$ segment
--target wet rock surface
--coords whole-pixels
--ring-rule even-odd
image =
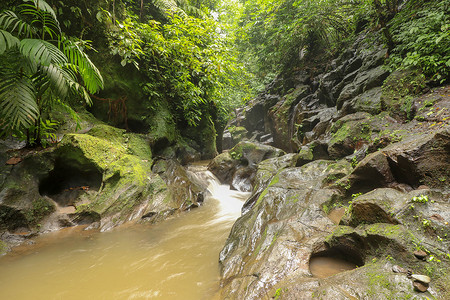
[[[450,133],[450,86],[439,87],[420,94],[402,94],[403,85],[419,77],[413,70],[400,71],[390,74],[383,65],[387,53],[376,40],[371,46],[362,35],[349,49],[331,63],[327,70],[298,70],[281,75],[244,109],[238,112],[236,120],[230,123],[233,127],[239,123],[255,141],[262,141],[262,137],[270,137],[273,146],[293,153],[261,161],[254,169],[252,194],[243,206],[242,215],[236,222],[220,255],[222,299],[407,299],[450,299],[450,206]],[[332,260],[336,258],[355,264],[358,268],[317,279],[311,271],[309,263],[318,257]],[[235,171],[241,163],[226,153],[216,165],[217,172],[226,182],[231,182]],[[429,282],[412,278],[413,274],[430,277]]]

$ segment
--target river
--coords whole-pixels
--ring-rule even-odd
[[[205,201],[203,206],[167,220],[155,225],[135,224],[120,227],[108,232],[87,231],[80,228],[68,228],[57,232],[45,234],[37,238],[34,245],[22,246],[0,259],[0,299],[20,300],[25,299],[171,299],[214,299],[219,291],[219,268],[218,261],[219,253],[224,245],[233,223],[239,217],[241,206],[249,194],[229,190],[228,186],[222,185],[202,166],[194,166],[195,171],[208,181],[211,194]]]

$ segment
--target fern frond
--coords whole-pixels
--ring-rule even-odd
[[[52,44],[46,41],[38,39],[23,39],[20,43],[20,47],[19,47],[21,54],[40,65],[47,66],[51,64],[65,64],[68,60],[62,51]]]
[[[7,122],[5,122],[7,129],[13,130],[21,128],[26,128],[33,124],[39,115],[39,110],[35,96],[36,95],[35,90],[28,78],[19,74],[7,74],[10,76],[3,76],[3,80],[0,86],[0,100],[1,98],[0,106],[1,118]]]
[[[18,39],[8,32],[0,29],[0,55],[4,53],[7,50],[14,47],[18,46],[20,43],[20,41]]]

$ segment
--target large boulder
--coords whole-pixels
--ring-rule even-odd
[[[428,133],[417,133],[409,135],[405,135],[401,141],[394,143],[365,157],[348,177],[344,178],[337,184],[345,188],[349,194],[369,191],[374,188],[394,186],[402,186],[408,190],[424,185],[445,190],[448,190],[448,182],[450,175],[450,162],[448,158],[450,155],[450,127],[445,127]]]
[[[233,188],[242,191],[248,192],[252,190],[253,182],[253,178],[256,172],[257,166],[259,163],[267,159],[281,156],[286,153],[280,149],[270,146],[245,141],[238,144],[230,150],[219,155],[210,162],[208,169],[223,183],[229,184]]]
[[[443,298],[448,294],[444,283],[450,282],[447,269],[438,267],[447,256],[442,250],[448,247],[448,228],[444,228],[449,216],[445,213],[438,214],[438,210],[447,211],[446,194],[438,193],[427,190],[415,190],[408,193],[390,188],[378,189],[355,197],[351,203],[340,191],[328,187],[329,179],[336,174],[349,174],[352,169],[347,162],[315,161],[300,167],[292,167],[295,162],[292,155],[267,160],[262,163],[255,178],[255,188],[253,194],[244,207],[243,216],[237,220],[220,255],[221,270],[223,290],[221,295],[223,299],[260,299],[266,296],[285,299],[313,298],[318,295],[339,298],[394,299],[413,294],[418,300],[432,297]],[[416,294],[412,282],[406,275],[406,269],[412,269],[415,274],[425,274],[430,267],[435,268],[429,290],[424,294]],[[330,276],[312,268],[315,259],[346,265],[353,265],[353,269]],[[348,206],[346,215],[338,227],[327,214],[341,205]],[[422,245],[435,257],[427,261],[418,260],[413,254]],[[399,266],[403,267],[405,273],[396,273],[391,270],[402,270]]]

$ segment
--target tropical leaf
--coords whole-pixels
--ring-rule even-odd
[[[104,82],[100,72],[92,62],[87,55],[76,43],[68,39],[62,41],[62,47],[64,52],[68,59],[69,63],[76,67],[76,71],[80,74],[84,84],[89,93],[94,94],[104,87]]]
[[[46,41],[38,39],[24,39],[20,41],[20,47],[19,47],[21,54],[40,65],[47,66],[51,64],[64,64],[67,62],[67,58],[62,51],[52,44]]]
[[[35,31],[32,26],[23,20],[18,17],[14,12],[10,11],[5,11],[0,14],[0,28],[7,31],[11,33],[14,33],[19,37],[23,35],[26,37],[32,37],[32,36],[35,32]]]
[[[72,79],[68,72],[59,66],[54,64],[50,64],[49,66],[42,66],[42,73],[46,79],[47,79],[52,90],[55,93],[62,99],[66,98],[70,87],[68,81]]]
[[[4,77],[2,82],[0,85],[0,110],[2,119],[5,120],[6,127],[13,130],[22,128],[26,128],[33,124],[39,115],[39,109],[35,99],[36,92],[33,86],[27,77],[22,76],[22,74],[8,74],[11,76]]]
[[[14,47],[18,46],[20,43],[20,41],[18,39],[8,32],[0,29],[0,55],[4,53],[7,50]]]
[[[53,9],[46,1],[42,0],[24,0],[24,2],[33,2],[34,4],[34,6],[32,5],[28,5],[33,7],[37,10],[40,11],[50,14],[56,21],[57,19],[57,17],[54,10]]]

